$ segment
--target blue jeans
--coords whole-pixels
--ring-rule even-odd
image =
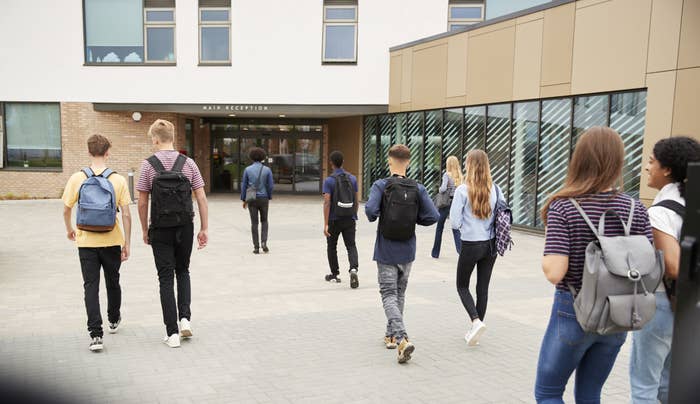
[[[557,290],[555,295],[549,323],[543,339],[538,362],[535,389],[535,397],[538,403],[564,403],[562,396],[571,374],[576,371],[574,390],[576,403],[599,403],[602,387],[610,373],[620,349],[626,338],[625,332],[605,336],[584,332],[577,321],[573,306],[573,298],[570,292]]]
[[[669,376],[671,361],[671,347],[673,332],[673,314],[670,303],[665,292],[656,292],[656,312],[653,319],[640,330],[633,333],[632,338],[632,348],[630,364],[630,378],[632,403],[651,403],[655,404],[659,401],[664,404],[668,403]]]
[[[441,248],[442,236],[444,228],[445,223],[450,211],[450,206],[449,206],[439,209],[439,218],[437,224],[435,238],[434,243],[431,254],[432,258],[438,258],[440,253]],[[461,249],[461,235],[459,230],[452,229],[453,236],[457,253],[459,254]]]

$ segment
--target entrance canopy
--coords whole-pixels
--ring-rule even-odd
[[[359,105],[343,105],[339,104],[329,105],[275,104],[153,104],[127,103],[93,103],[94,110],[98,111],[159,112],[166,112],[215,117],[232,116],[246,118],[279,118],[283,117],[292,118],[333,118],[364,115],[381,114],[388,112],[388,106],[379,104]]]

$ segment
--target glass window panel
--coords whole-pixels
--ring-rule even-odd
[[[204,9],[200,11],[200,20],[203,22],[229,22],[229,16],[230,10],[220,10]]]
[[[500,187],[506,199],[509,199],[508,184],[508,173],[510,150],[510,104],[497,104],[488,106],[487,111],[488,116],[487,121],[486,150],[488,154],[491,172],[494,183]]]
[[[610,127],[616,130],[622,138],[625,148],[625,164],[623,170],[623,179],[624,191],[635,198],[639,198],[640,175],[641,171],[643,138],[645,126],[646,100],[646,91],[634,92],[615,94],[611,94],[611,106]]]
[[[314,192],[318,193],[320,190],[321,172],[322,168],[321,161],[321,139],[306,139],[302,138],[296,140],[296,152],[294,156],[294,188],[295,192]],[[271,144],[286,142],[286,140],[271,139]]]
[[[450,19],[482,19],[482,7],[468,6],[451,6],[450,9]]]
[[[540,210],[550,195],[559,190],[563,184],[567,173],[570,155],[569,148],[571,133],[571,122],[572,104],[571,99],[542,100],[540,136],[540,143],[538,159],[538,185],[536,227],[544,227],[541,219]]]
[[[185,148],[184,150],[186,155],[194,158],[194,135],[193,131],[194,129],[194,125],[192,120],[186,120],[185,125]]]
[[[510,177],[509,187],[510,199],[514,224],[529,226],[535,226],[536,188],[538,130],[539,128],[539,102],[533,102],[515,103],[513,111],[513,122],[511,144]]]
[[[346,25],[329,25],[331,24],[325,26],[325,38],[324,59],[331,60],[355,60],[355,31],[356,27],[354,24]]]
[[[424,158],[424,170],[423,183],[430,195],[437,194],[441,179],[441,168],[442,130],[442,110],[436,111],[427,111],[425,114],[425,127]],[[412,156],[419,151],[412,150]]]
[[[146,22],[174,22],[174,10],[146,10]]]
[[[369,197],[369,191],[372,184],[378,177],[375,173],[377,162],[377,143],[376,139],[377,131],[377,116],[367,116],[364,118],[363,137],[363,175],[362,192],[365,199]]]
[[[84,11],[85,15],[86,63],[142,63],[144,58],[143,21],[143,15],[142,0],[125,0],[117,2],[110,0],[85,0]]]
[[[160,61],[173,62],[175,61],[174,50],[174,28],[170,27],[147,27],[147,56],[149,61]]]
[[[201,26],[201,60],[211,62],[224,62],[229,61],[229,27],[217,27]]]
[[[456,31],[468,28],[470,26],[474,24],[450,24],[450,31]]]
[[[301,132],[322,132],[324,126],[320,125],[296,125],[294,130]]]
[[[593,126],[604,126],[608,125],[608,95],[598,95],[594,96],[583,96],[574,98],[574,121],[572,145],[572,150],[580,136],[584,131]]]
[[[328,7],[325,9],[326,13],[326,20],[356,20],[356,10],[354,7],[342,8]]]
[[[379,160],[380,163],[376,171],[380,178],[387,177],[389,176],[389,170],[387,164],[382,163],[386,161],[390,147],[394,145],[395,127],[395,122],[394,115],[381,115],[379,118],[379,133],[380,137]]]
[[[456,108],[454,109],[448,109],[444,111],[443,134],[443,140],[442,147],[443,151],[442,156],[442,167],[445,168],[446,159],[450,156],[455,156],[458,160],[461,160],[461,153],[462,147],[461,142],[462,136],[463,108]]]
[[[61,137],[59,104],[54,103],[6,103],[5,108],[7,147],[7,166],[22,167],[61,167]]]
[[[464,117],[464,129],[463,138],[464,148],[463,146],[464,153],[462,162],[463,164],[468,152],[473,149],[478,149],[485,150],[485,134],[486,112],[485,106],[478,106],[476,107],[469,107],[465,108]]]
[[[404,113],[395,114],[395,129],[394,144],[407,144],[408,120],[407,122],[408,116]]]
[[[411,152],[411,157],[407,174],[410,178],[423,182],[423,146],[424,142],[423,135],[423,112],[414,112],[408,114],[408,121],[407,144]]]

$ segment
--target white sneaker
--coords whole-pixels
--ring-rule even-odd
[[[164,337],[164,343],[170,347],[172,348],[176,348],[180,347],[180,336],[177,334],[173,334],[169,337]]]
[[[480,337],[486,329],[485,323],[478,319],[473,321],[471,330],[465,335],[465,340],[469,346],[475,346],[479,344],[479,339]]]
[[[190,322],[188,319],[184,318],[183,317],[180,321],[180,336],[184,338],[188,338],[192,337],[192,332]]]

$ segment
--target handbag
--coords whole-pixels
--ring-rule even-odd
[[[452,198],[450,195],[450,191],[449,188],[444,192],[440,192],[436,194],[433,200],[434,203],[437,209],[440,209],[451,206]]]
[[[254,200],[256,200],[257,196],[257,192],[259,188],[259,184],[261,183],[261,176],[264,165],[261,162],[261,166],[258,174],[257,183],[256,185],[252,185],[252,184],[247,187],[246,192],[245,201],[248,203]]]

